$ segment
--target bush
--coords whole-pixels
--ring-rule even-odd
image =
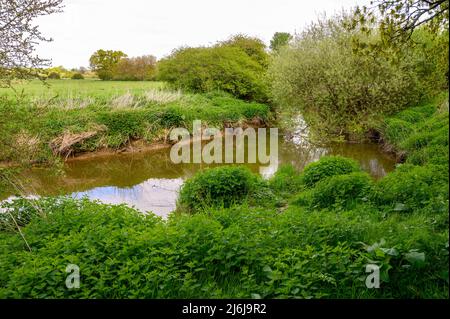
[[[49,73],[47,78],[50,79],[61,79],[61,75],[59,73],[55,72],[51,72]]]
[[[328,178],[317,183],[314,188],[300,195],[296,202],[297,204],[306,205],[313,208],[320,208],[335,207],[346,208],[359,202],[362,200],[367,200],[372,188],[372,182],[371,177],[366,173],[358,172],[342,175],[336,175]]]
[[[165,81],[169,82],[172,86],[194,92],[207,92],[217,90],[221,90],[230,93],[239,98],[248,100],[267,101],[267,88],[264,80],[265,68],[251,57],[247,53],[237,46],[217,46],[215,47],[193,48],[185,48],[175,51],[172,55],[158,63],[159,79]]]
[[[448,200],[448,169],[444,166],[437,165],[417,166],[406,164],[402,164],[394,171],[386,176],[376,184],[373,199],[376,204],[383,206],[387,206],[392,209],[398,211],[411,211],[415,209],[420,209],[431,203],[433,199],[438,198],[444,200]]]
[[[201,171],[184,183],[180,191],[178,203],[178,207],[193,212],[206,208],[215,207],[229,207],[233,204],[242,203],[254,189],[257,183],[257,177],[244,167],[225,166],[217,168]]]
[[[80,73],[76,72],[78,73],[74,73],[71,78],[71,79],[76,80],[80,80],[84,79],[84,76]]]
[[[317,183],[331,176],[347,174],[360,171],[358,163],[351,159],[339,156],[325,156],[327,157],[322,157],[319,161],[308,164],[305,168],[302,174],[302,178],[304,183],[307,187],[312,187]]]

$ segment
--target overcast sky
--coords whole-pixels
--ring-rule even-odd
[[[54,66],[61,65],[69,68],[89,65],[89,56],[98,49],[122,50],[130,56],[150,54],[160,58],[168,54],[175,48],[186,45],[191,46],[208,45],[227,38],[232,34],[243,33],[261,38],[268,44],[273,34],[278,31],[294,33],[300,31],[319,15],[325,12],[329,15],[352,7],[356,4],[367,3],[364,0],[159,0],[65,0],[64,12],[41,18],[36,21],[44,35],[54,38],[54,42],[39,44],[38,53],[43,57],[52,59]]]

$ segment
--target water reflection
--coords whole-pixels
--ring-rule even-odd
[[[107,203],[125,203],[142,211],[152,211],[161,216],[165,216],[175,208],[177,193],[184,180],[203,168],[217,166],[221,164],[173,164],[170,159],[169,148],[156,151],[130,154],[122,154],[69,161],[64,168],[64,176],[53,175],[46,169],[34,169],[23,174],[20,179],[26,194],[51,195],[65,195],[69,194],[77,198],[85,196]],[[261,167],[257,164],[246,164],[254,173],[260,173],[267,179],[277,171],[279,165],[290,163],[300,170],[307,164],[325,155],[340,155],[353,158],[359,162],[362,168],[368,172],[375,178],[379,178],[383,176],[394,168],[395,161],[382,152],[377,144],[335,144],[324,147],[315,147],[311,145],[299,144],[280,136],[278,161]],[[13,194],[3,194],[4,199]]]

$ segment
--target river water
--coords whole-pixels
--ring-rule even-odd
[[[170,158],[170,148],[155,151],[97,156],[83,159],[77,159],[69,160],[64,166],[64,175],[58,175],[46,168],[35,168],[23,173],[18,180],[22,193],[26,195],[68,195],[79,198],[84,196],[107,203],[117,204],[124,203],[134,207],[144,212],[151,211],[161,216],[165,216],[175,208],[178,191],[184,180],[203,168],[217,166],[221,164],[208,165],[204,164],[174,164]],[[363,169],[372,175],[376,180],[395,168],[395,160],[381,150],[378,144],[357,144],[341,143],[318,147],[306,145],[295,138],[288,139],[283,136],[279,136],[278,161],[273,162],[269,165],[246,164],[251,170],[268,178],[274,174],[280,165],[290,163],[300,170],[307,164],[325,155],[340,155],[352,158],[358,161]],[[12,194],[3,194],[2,199],[11,198]]]

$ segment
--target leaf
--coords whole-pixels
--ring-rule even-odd
[[[251,295],[252,299],[262,299],[261,295],[260,295],[256,293],[252,293]]]

